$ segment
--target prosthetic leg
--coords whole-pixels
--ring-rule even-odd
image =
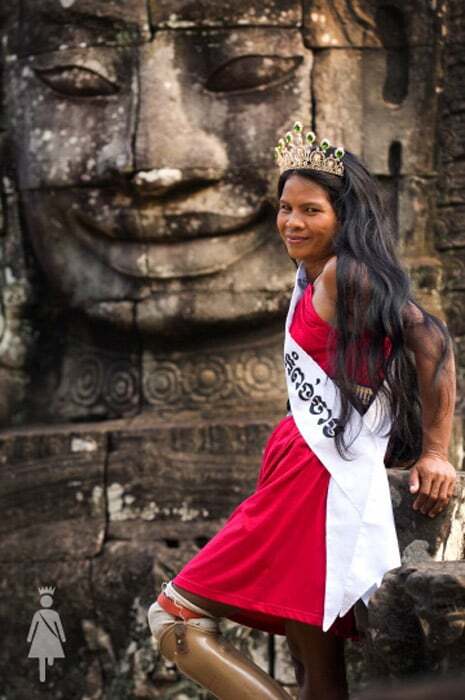
[[[282,689],[280,685],[255,664],[242,655],[237,649],[221,636],[219,629],[219,620],[206,611],[193,604],[177,592],[169,582],[154,604],[150,607],[148,615],[150,627],[153,635],[158,642],[160,653],[169,660],[175,663],[181,672],[208,690],[220,700],[289,700],[290,696]]]

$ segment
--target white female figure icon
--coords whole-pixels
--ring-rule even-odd
[[[57,611],[51,609],[55,588],[39,588],[41,609],[35,612],[27,637],[27,642],[32,644],[27,658],[39,658],[39,674],[40,682],[45,682],[46,678],[46,659],[49,666],[52,666],[56,658],[64,658],[65,654],[61,642],[65,642],[66,640],[60,617]]]

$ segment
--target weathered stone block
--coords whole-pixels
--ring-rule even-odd
[[[326,48],[330,46],[339,48],[356,47],[383,47],[395,49],[408,45],[412,47],[417,46],[433,45],[437,34],[438,12],[427,0],[393,0],[388,4],[363,0],[350,3],[345,0],[337,0],[330,2],[326,0],[304,0],[304,33],[307,44],[312,48]]]
[[[2,394],[0,400],[0,425],[5,425],[12,422],[23,422],[23,412],[24,402],[27,395],[28,382],[22,371],[15,371],[10,368],[6,369],[0,367],[0,384],[2,387]]]
[[[440,292],[443,273],[440,259],[436,257],[421,256],[417,257],[404,256],[403,263],[407,268],[412,282],[412,286],[417,300],[428,312],[432,314],[446,322],[441,293]]]
[[[14,434],[4,433],[1,438],[0,490],[1,508],[3,514],[0,543],[0,560],[4,562],[32,562],[37,561],[78,560],[96,555],[101,549],[105,531],[104,468],[106,456],[106,437],[90,431],[36,433],[27,430]]]
[[[389,147],[394,141],[402,145],[400,174],[431,174],[434,170],[434,165],[432,145],[435,139],[435,121],[422,119],[422,115],[436,111],[437,96],[435,92],[436,66],[436,57],[433,49],[425,48],[417,48],[410,51],[404,69],[408,77],[405,95],[402,99],[391,101],[387,87],[390,80],[388,56],[384,50],[368,49],[363,52],[363,76],[364,96],[363,101],[364,121],[360,128],[363,135],[363,144],[362,155],[370,170],[377,174],[390,174],[388,149],[380,149],[378,143],[385,144]]]
[[[302,18],[302,10],[301,3],[297,0],[282,0],[278,3],[274,0],[257,0],[252,3],[241,0],[223,0],[213,3],[206,0],[149,0],[149,4],[152,24],[157,28],[170,28],[181,29],[198,26],[202,27],[235,25],[242,26],[297,26],[301,24]]]
[[[96,611],[95,626],[87,628],[88,642],[92,641],[92,647],[98,651],[105,677],[107,694],[111,697],[139,697],[151,687],[153,693],[153,684],[150,678],[155,668],[156,661],[146,615],[149,605],[156,599],[156,592],[153,567],[157,557],[156,545],[133,542],[110,542],[106,546],[102,555],[93,562],[92,571],[93,594]]]
[[[441,158],[444,163],[463,159],[465,155],[465,127],[460,113],[445,113],[441,123]]]
[[[435,253],[434,242],[434,228],[435,200],[437,192],[435,179],[412,176],[398,177],[398,204],[399,234],[402,256],[408,256],[415,258],[428,256],[433,257]],[[437,279],[433,289],[441,290]]]
[[[313,75],[313,88],[315,96],[315,110],[314,117],[318,132],[323,137],[328,137],[334,145],[342,144],[344,148],[357,154],[361,154],[363,149],[364,133],[360,126],[363,122],[364,116],[363,87],[363,52],[355,49],[333,51],[329,49],[315,52]]]
[[[463,672],[465,647],[465,563],[461,561],[427,562],[398,568],[386,575],[381,586],[370,600],[368,611],[367,648],[370,671],[373,677],[401,678],[427,672],[442,673],[445,668],[449,672]]]
[[[443,163],[441,169],[441,175],[438,180],[437,203],[439,209],[450,206],[451,207],[458,205],[465,205],[465,163],[459,160]]]
[[[147,5],[145,0],[132,0],[128,3],[117,0],[40,0],[25,0],[22,4],[22,30],[20,34],[19,52],[22,56],[72,48],[84,48],[102,45],[116,45],[121,46],[139,43],[150,39],[151,35]]]
[[[443,61],[445,81],[443,100],[443,106],[444,114],[458,113],[465,105],[465,100],[464,96],[465,90],[465,78],[463,70],[463,54],[460,50],[460,43],[457,42],[457,51],[446,51],[443,56]],[[457,36],[458,22],[453,28],[453,37]]]
[[[390,150],[392,144],[400,144],[399,175],[427,175],[434,171],[433,154],[431,146],[435,138],[435,129],[433,121],[421,119],[421,115],[435,109],[437,97],[434,91],[434,84],[436,67],[434,50],[426,48],[417,48],[410,51],[405,69],[408,73],[408,83],[405,96],[397,103],[391,102],[386,86],[390,80],[388,56],[383,49],[328,49],[319,51],[315,57],[314,82],[314,92],[316,100],[316,124],[319,132],[327,134],[335,144],[340,143],[361,156],[371,171],[378,175],[391,175]]]
[[[437,212],[438,216],[435,222],[435,233],[436,247],[440,250],[452,249],[465,247],[465,236],[463,222],[465,215],[465,207],[459,204],[455,206],[440,207]]]
[[[462,291],[450,291],[445,295],[444,304],[447,316],[449,329],[453,336],[461,336],[465,335],[464,295]]]
[[[223,524],[226,516],[255,488],[262,449],[273,425],[265,421],[254,424],[228,421],[228,423],[176,423],[148,431],[129,430],[115,431],[112,435],[112,450],[109,456],[107,487],[110,536],[121,538],[135,537],[139,539],[164,540],[178,546],[181,541],[204,544]]]
[[[444,276],[445,288],[448,293],[450,291],[465,292],[465,250],[461,249],[458,249],[453,251],[445,251],[440,258],[444,266]]]

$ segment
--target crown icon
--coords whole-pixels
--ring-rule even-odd
[[[39,594],[41,595],[45,594],[54,595],[56,588],[51,586],[52,587],[39,587],[38,590]]]
[[[342,147],[333,148],[328,138],[323,138],[318,146],[316,142],[316,134],[310,130],[304,136],[302,122],[296,121],[292,127],[292,131],[288,131],[283,138],[280,138],[275,149],[275,157],[280,170],[280,174],[289,169],[311,169],[318,170],[342,177],[344,173],[344,167],[342,160],[345,152]],[[331,148],[333,153],[328,153]]]

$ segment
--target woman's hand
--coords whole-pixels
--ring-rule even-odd
[[[448,460],[436,454],[422,454],[410,471],[409,485],[411,494],[419,492],[413,504],[413,510],[419,510],[430,517],[434,517],[446,508],[450,499],[454,492],[456,480],[456,470]]]

